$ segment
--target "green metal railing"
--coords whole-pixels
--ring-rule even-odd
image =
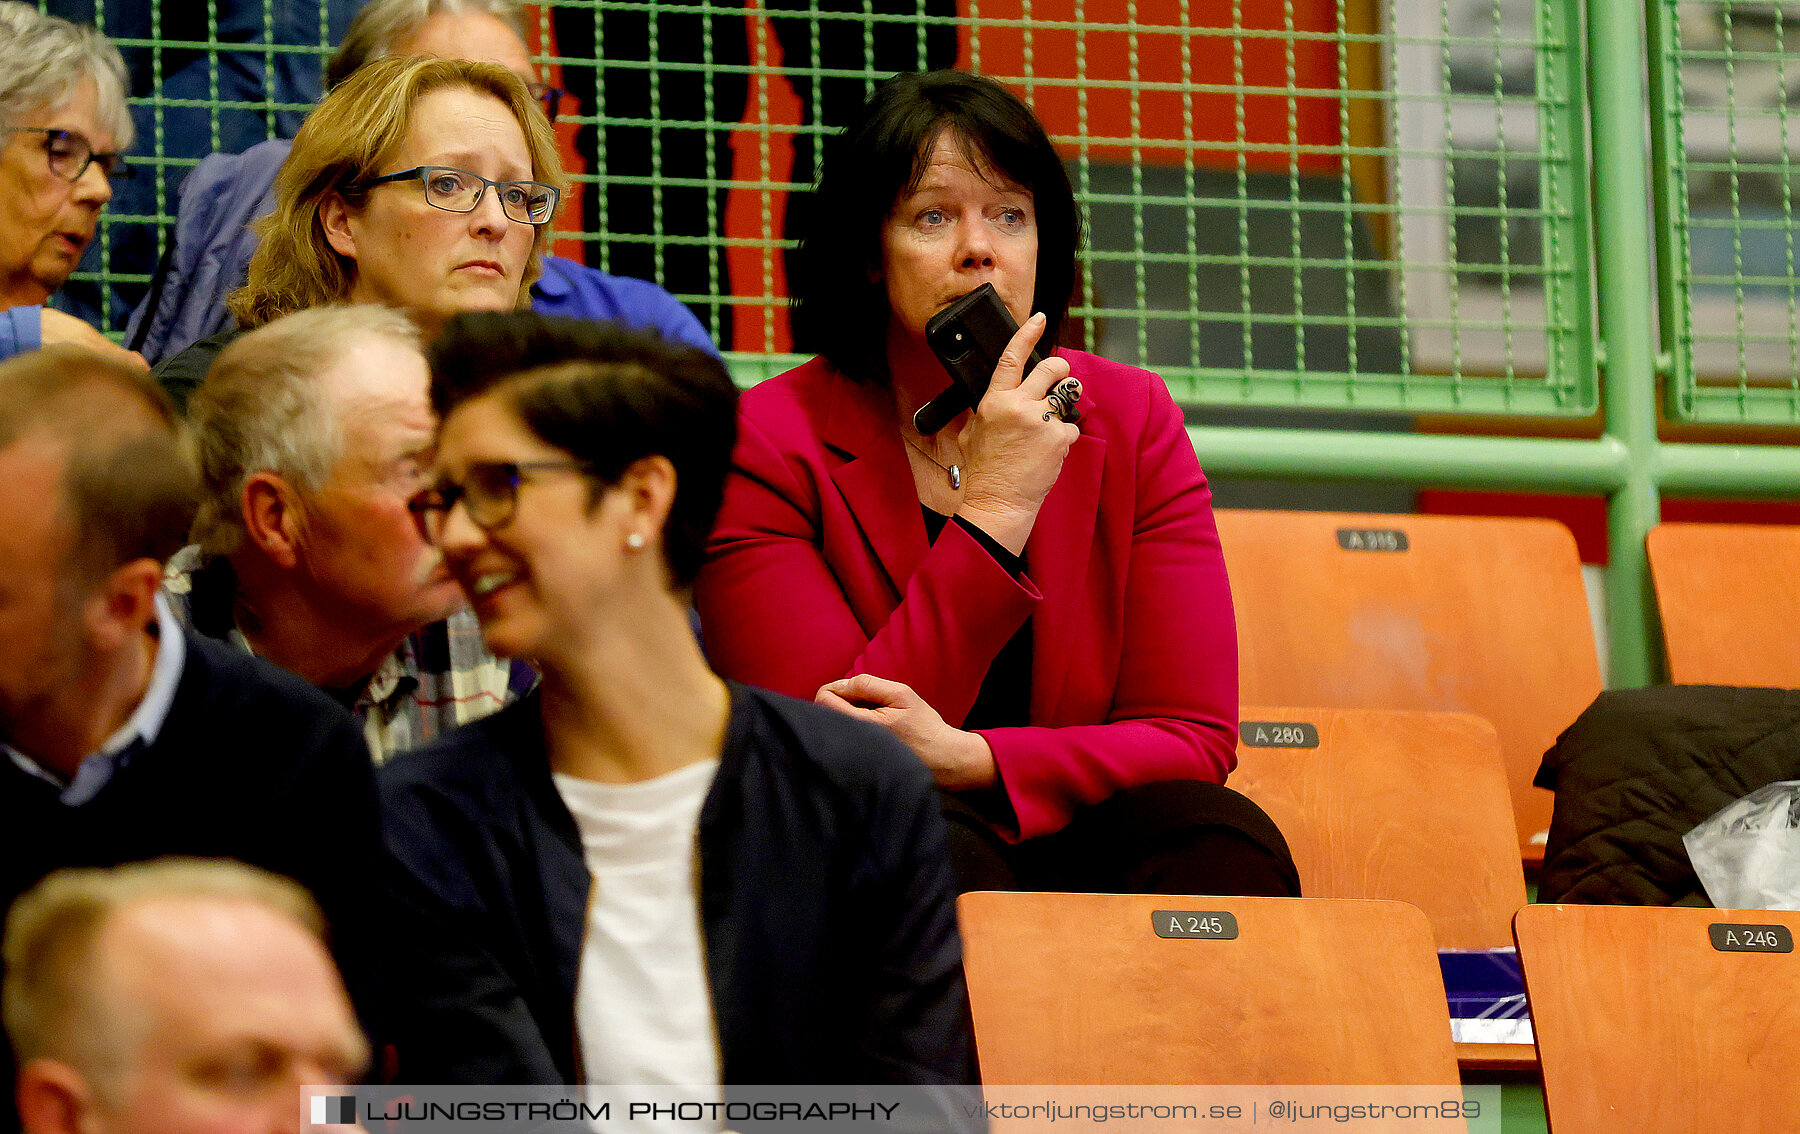
[[[557,0],[530,10],[534,47],[549,76],[584,95],[559,128],[569,150],[585,156],[558,250],[617,271],[657,278],[702,314],[746,383],[792,364],[784,279],[785,213],[804,212],[809,153],[895,67],[955,63],[1005,80],[1030,100],[1062,149],[1091,225],[1072,322],[1080,346],[1158,370],[1192,407],[1291,407],[1285,426],[1192,428],[1202,461],[1213,476],[1530,489],[1605,495],[1612,541],[1607,590],[1612,681],[1640,685],[1657,671],[1642,541],[1666,493],[1747,496],[1800,495],[1800,452],[1786,445],[1680,444],[1658,440],[1658,406],[1674,419],[1717,424],[1800,425],[1800,326],[1790,100],[1800,107],[1799,0],[953,0],[708,0]],[[288,103],[220,99],[217,81],[231,54],[323,56],[327,25],[290,46],[220,42],[222,0],[207,0],[204,37],[127,39],[155,60],[187,47],[212,60],[212,99],[142,98],[159,116],[204,104],[218,145],[222,110],[249,109],[273,129]],[[1340,428],[1365,411],[1601,420],[1598,439],[1482,437]],[[142,162],[171,175],[147,206],[109,219],[107,239],[169,221],[183,159],[160,129],[146,132]],[[104,259],[90,283],[132,288],[149,269]]]

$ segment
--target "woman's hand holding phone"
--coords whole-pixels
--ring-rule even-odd
[[[1080,433],[1078,426],[1044,414],[1049,389],[1071,373],[1068,361],[1052,355],[1027,372],[1024,367],[1045,331],[1046,319],[1042,313],[1035,314],[1012,336],[994,369],[986,394],[958,434],[964,480],[962,503],[956,512],[1015,555],[1022,553],[1044,499],[1056,481],[1069,450]]]

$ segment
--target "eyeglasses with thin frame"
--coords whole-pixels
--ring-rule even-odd
[[[533,479],[532,474],[558,472],[592,473],[592,465],[571,459],[517,462],[476,462],[467,467],[461,482],[444,479],[414,495],[408,505],[422,538],[430,545],[439,545],[450,513],[460,501],[471,522],[485,531],[495,531],[507,525],[516,513],[519,487]]]
[[[95,151],[88,139],[78,132],[64,129],[35,127],[3,127],[1,133],[36,133],[44,135],[44,147],[51,172],[58,177],[70,182],[78,182],[91,165],[98,165],[107,178],[130,178],[135,174],[119,151]]]
[[[528,92],[541,104],[548,119],[553,122],[557,119],[563,101],[571,97],[568,91],[552,85],[536,82],[526,83]]]
[[[560,195],[555,187],[529,180],[493,181],[472,172],[452,167],[421,166],[372,179],[365,184],[367,188],[407,180],[418,180],[423,187],[427,203],[439,209],[457,213],[469,213],[478,206],[489,187],[495,188],[505,215],[514,222],[533,225],[547,224],[554,214]]]

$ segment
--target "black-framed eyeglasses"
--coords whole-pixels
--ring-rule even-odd
[[[533,82],[526,84],[528,92],[541,104],[548,119],[553,122],[556,120],[564,100],[570,97],[569,92],[561,88],[543,83]]]
[[[367,188],[405,180],[418,180],[423,187],[427,203],[442,210],[459,213],[471,212],[478,206],[489,186],[495,188],[504,213],[509,219],[518,223],[537,225],[549,222],[556,210],[560,195],[555,187],[533,181],[492,181],[472,172],[452,167],[421,166],[372,179],[365,183]]]
[[[460,501],[471,522],[486,531],[495,531],[509,523],[516,512],[520,485],[529,481],[535,473],[561,472],[592,473],[592,465],[571,459],[518,462],[476,462],[468,466],[460,482],[444,479],[414,495],[408,503],[422,538],[434,547],[439,543],[450,513]]]
[[[98,165],[107,178],[131,178],[135,173],[119,151],[95,151],[88,139],[78,132],[64,129],[35,127],[5,127],[0,129],[7,133],[36,133],[44,135],[44,147],[52,173],[69,182],[78,182],[90,165]]]

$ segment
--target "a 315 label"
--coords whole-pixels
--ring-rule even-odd
[[[1405,552],[1410,548],[1405,530],[1391,529],[1337,528],[1336,539],[1341,549],[1348,551]]]

